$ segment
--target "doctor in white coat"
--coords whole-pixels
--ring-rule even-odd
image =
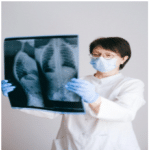
[[[125,39],[118,37],[109,37],[107,38],[100,38],[93,41],[90,45],[90,51],[91,59],[90,64],[98,71],[93,75],[88,75],[79,79],[74,78],[65,85],[66,89],[74,92],[82,97],[86,111],[86,115],[82,115],[62,114],[45,112],[40,110],[30,110],[20,109],[20,111],[37,116],[52,119],[60,115],[62,115],[62,120],[60,128],[57,135],[56,139],[53,140],[52,150],[140,150],[134,131],[133,132],[132,122],[134,119],[138,110],[145,104],[144,95],[143,97],[144,89],[144,84],[141,80],[125,76],[119,71],[124,68],[125,65],[129,60],[131,56],[131,51],[129,43]],[[7,80],[2,80],[2,91],[5,96],[8,96],[8,93],[14,89],[15,87],[9,84]]]

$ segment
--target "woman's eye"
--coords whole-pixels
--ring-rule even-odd
[[[95,57],[99,57],[99,55],[95,55],[97,54],[93,55]]]
[[[105,55],[108,57],[112,57],[112,55]]]

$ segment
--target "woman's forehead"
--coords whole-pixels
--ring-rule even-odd
[[[95,53],[107,52],[110,53],[115,54],[117,53],[112,51],[112,50],[101,48],[103,47],[95,47],[93,50],[94,54]]]

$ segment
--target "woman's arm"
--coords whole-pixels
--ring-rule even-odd
[[[93,110],[95,114],[98,114],[100,110],[101,101],[101,97],[99,97],[95,102],[91,103],[89,103],[90,108]]]
[[[31,109],[33,110],[24,108],[22,109],[17,109],[25,113],[33,115],[38,117],[42,117],[50,119],[53,119],[61,115],[61,114],[54,112],[45,110],[35,109]]]
[[[100,97],[95,103],[93,103],[89,104],[90,108],[90,114],[94,117],[104,120],[109,121],[132,121],[135,117],[136,113],[139,109],[139,108],[145,104],[144,95],[143,97],[144,88],[144,84],[142,81],[138,80],[133,80],[131,81],[126,81],[122,89],[122,92],[118,95],[114,101],[108,99],[101,96]]]

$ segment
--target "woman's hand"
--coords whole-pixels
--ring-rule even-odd
[[[95,86],[89,82],[81,79],[72,78],[74,79],[71,79],[71,82],[69,82],[65,85],[66,89],[76,93],[77,94],[82,97],[84,101],[88,103],[92,103],[96,101],[99,97],[99,94],[95,92]]]
[[[8,97],[8,93],[12,91],[16,88],[16,86],[12,86],[12,84],[7,81],[9,80],[2,80],[1,82],[1,86],[2,92],[4,96]]]

